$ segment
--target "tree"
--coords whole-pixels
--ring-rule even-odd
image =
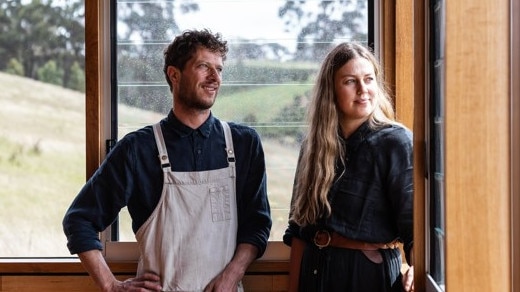
[[[169,43],[180,30],[175,18],[176,13],[188,13],[199,10],[199,5],[190,0],[176,0],[157,3],[138,1],[129,1],[117,3],[117,45],[118,64],[125,66],[118,68],[117,77],[119,83],[133,83],[137,80],[148,85],[155,85],[156,81],[164,78],[162,74],[163,58],[163,52],[165,44]],[[171,107],[171,96],[166,86],[150,86],[146,87],[135,86],[122,88],[119,93],[120,102],[130,105],[161,112]]]
[[[10,74],[21,76],[24,76],[24,69],[22,64],[17,60],[13,58],[11,59],[10,59],[7,65],[6,72]]]
[[[81,67],[77,61],[75,61],[72,65],[70,69],[70,76],[69,81],[68,88],[82,92],[85,92],[85,75],[84,71]]]
[[[295,57],[301,60],[314,60],[317,58],[321,59],[328,50],[331,43],[339,38],[358,40],[366,39],[365,25],[363,21],[367,19],[362,11],[366,11],[367,1],[363,0],[313,1],[299,0],[301,1],[287,1],[279,10],[279,16],[284,19],[287,30],[299,30],[297,38],[297,51]],[[315,6],[317,2],[318,7]]]
[[[17,28],[18,19],[18,15],[21,8],[22,7],[21,0],[12,0],[14,1],[1,2],[0,5],[0,69],[4,70],[7,66],[7,62],[12,59],[16,60],[20,63],[22,63],[22,51],[21,49],[24,37]]]
[[[57,67],[56,62],[53,60],[49,60],[45,65],[39,68],[38,67],[37,73],[38,79],[42,81],[42,82],[49,83],[62,86],[63,78],[64,73],[62,69]]]
[[[65,50],[60,52],[62,68],[64,69],[64,73],[63,86],[72,89],[79,89],[85,86],[77,83],[79,81],[70,78],[76,78],[79,74],[84,76],[85,60],[85,38],[84,15],[84,1],[70,1],[66,1],[67,5],[56,7],[56,12],[61,18],[58,30],[57,35],[65,45]],[[74,72],[74,70],[79,70],[82,72]],[[55,1],[59,3],[63,1]]]
[[[73,62],[78,61],[81,67],[84,68],[84,14],[83,1],[79,0],[59,1],[45,0],[33,0],[27,3],[17,0],[0,2],[0,70],[6,70],[8,60],[14,59],[23,65],[23,71],[26,77],[38,79],[38,70],[52,59],[55,63],[56,67],[65,70],[60,83],[67,87]]]

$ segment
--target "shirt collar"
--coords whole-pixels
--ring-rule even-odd
[[[369,123],[370,122],[366,121],[358,127],[347,139],[343,139],[347,146],[354,148],[357,148],[365,139],[371,130],[369,126]]]
[[[197,129],[193,129],[187,126],[180,121],[175,115],[171,109],[168,115],[165,120],[165,125],[167,129],[173,131],[177,133],[182,137],[188,136],[193,134],[193,132],[198,132],[207,139],[210,134],[212,128],[216,121],[215,117],[213,116],[211,112],[207,120]]]

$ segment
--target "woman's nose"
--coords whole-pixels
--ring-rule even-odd
[[[358,83],[358,87],[357,94],[361,94],[366,92],[367,91],[367,87],[365,83],[361,81],[361,82]]]

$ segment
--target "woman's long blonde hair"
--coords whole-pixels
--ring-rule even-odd
[[[368,120],[371,127],[379,127],[386,124],[395,123],[395,114],[392,101],[383,79],[380,65],[370,50],[365,46],[355,43],[340,43],[326,57],[319,72],[307,116],[309,127],[307,135],[303,143],[296,173],[290,220],[301,226],[316,224],[318,220],[324,216],[330,216],[331,208],[327,198],[335,177],[335,165],[338,159],[343,162],[344,152],[341,142],[339,124],[339,118],[334,89],[334,74],[347,62],[355,58],[365,58],[373,64],[379,90],[376,95],[375,108]]]

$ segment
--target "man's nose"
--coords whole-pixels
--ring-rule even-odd
[[[219,71],[217,70],[219,69],[214,68],[210,68],[209,77],[212,78],[219,80],[221,79],[221,76]]]

